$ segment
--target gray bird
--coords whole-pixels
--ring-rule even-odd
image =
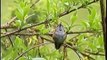
[[[55,30],[55,31],[53,35],[53,39],[55,43],[55,48],[57,49],[61,48],[60,47],[63,43],[66,38],[66,33],[62,24],[60,23]]]

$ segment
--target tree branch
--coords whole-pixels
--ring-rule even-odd
[[[94,53],[95,52],[84,51],[87,53],[92,55],[96,55],[105,56],[105,54],[103,53],[98,52]]]
[[[96,33],[93,31],[83,31],[81,32],[67,32],[67,34],[76,34],[87,33]]]
[[[41,0],[38,0],[34,2],[30,7],[31,8],[34,6],[36,6],[34,5],[40,1]]]
[[[13,22],[14,22],[17,17],[15,17],[17,16],[13,17],[10,21],[3,25],[1,25],[0,29],[12,28],[14,27],[9,25]]]
[[[14,33],[19,32],[26,29],[36,26],[40,25],[48,21],[43,21],[45,22],[38,23],[34,25],[30,26],[20,29],[7,33],[5,35],[1,36],[0,37],[3,37],[14,34]]]
[[[8,33],[1,33],[5,35],[1,36],[1,38],[5,36],[9,36],[5,34],[15,35],[19,35],[28,36],[41,35],[47,35],[52,36],[52,33],[48,33],[42,34],[38,33],[13,33],[18,31],[14,31],[12,32],[10,33],[12,34]],[[75,34],[88,33],[97,33],[99,32],[87,31],[83,31],[81,32],[67,32],[67,36],[69,34]],[[20,29],[19,31],[20,32]]]
[[[10,36],[6,36],[8,37],[10,42],[12,46],[13,48],[14,46]],[[4,30],[7,32],[7,29]]]
[[[89,58],[93,60],[96,60],[94,58],[89,55],[91,54],[85,54],[87,53],[80,52],[83,56],[87,56]]]
[[[107,51],[106,47],[107,45],[106,41],[107,43],[106,36],[107,38],[106,33],[106,11],[104,10],[106,10],[104,6],[104,0],[100,0],[101,13],[102,23],[103,31],[104,43],[105,53],[105,57],[106,55]],[[105,59],[107,59],[106,56]]]

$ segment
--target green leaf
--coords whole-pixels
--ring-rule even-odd
[[[26,58],[24,57],[20,57],[19,60],[26,60]]]
[[[27,6],[25,2],[20,2],[17,6],[16,16],[19,18],[17,19],[24,20],[25,17],[28,13],[30,9],[30,6],[28,4]]]
[[[78,49],[81,51],[84,51],[85,49],[89,49],[88,43],[89,45],[90,43],[88,41],[90,40],[88,38],[84,38],[88,35],[86,34],[81,34],[78,38],[79,40],[77,42]],[[93,44],[91,44],[91,45],[92,45]]]
[[[23,9],[24,11],[24,16],[22,17],[25,17],[28,13],[30,9],[30,6],[28,5]]]
[[[85,8],[89,9],[88,10],[89,14],[91,14],[91,12],[92,6],[89,6]]]
[[[13,50],[13,48],[9,48],[6,52],[6,54],[4,58],[2,59],[5,60],[13,60],[17,55],[17,51]]]
[[[104,46],[103,36],[99,36],[98,41],[100,46]]]
[[[73,15],[72,14],[70,18],[71,24],[72,25],[73,25],[77,19],[77,12],[76,11]]]
[[[47,0],[47,11],[49,15],[50,7],[50,2],[51,1]]]
[[[47,29],[43,29],[41,30],[42,34],[48,33],[50,31]]]
[[[22,6],[18,6],[17,9],[23,18],[24,13],[23,8],[20,7]]]
[[[36,27],[36,28],[40,30],[40,33],[44,34],[49,32],[49,29],[44,27],[46,26],[44,25],[40,25]]]
[[[15,39],[14,43],[16,51],[18,49],[22,49],[26,50],[26,46],[24,44],[23,40],[21,39],[17,36]]]
[[[68,21],[62,20],[62,24],[65,26],[68,31],[69,28],[69,24],[66,22]]]
[[[91,22],[95,19],[96,14],[96,10],[93,8],[91,8],[91,13],[88,17]]]
[[[23,20],[23,15],[18,11],[20,10],[16,10],[15,14],[19,20]]]
[[[21,21],[20,20],[16,20],[15,23],[16,28],[17,27],[21,27]]]
[[[86,29],[90,27],[90,26],[89,22],[85,21],[80,22],[82,23],[82,24]]]
[[[19,4],[22,9],[26,6],[25,2],[20,2],[20,4]]]
[[[41,55],[46,55],[50,53],[48,47],[49,46],[43,46],[40,50]]]
[[[69,3],[67,2],[64,3],[65,6],[69,6]]]

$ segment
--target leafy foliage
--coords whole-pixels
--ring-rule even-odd
[[[43,58],[47,60],[64,60],[62,59],[70,60],[74,59],[77,60],[81,58],[84,60],[96,59],[97,56],[98,58],[98,54],[91,54],[92,53],[104,53],[104,46],[102,30],[100,14],[97,10],[99,7],[98,5],[96,10],[94,5],[98,4],[99,6],[99,3],[96,3],[88,6],[86,5],[89,3],[94,0],[42,0],[38,2],[32,7],[32,2],[36,2],[33,0],[15,0],[16,7],[17,7],[15,10],[15,14],[11,13],[16,16],[17,19],[14,21],[12,26],[14,26],[16,27],[12,29],[9,31],[13,31],[15,30],[24,28],[27,26],[31,26],[35,25],[34,27],[30,27],[27,29],[20,32],[16,33],[16,35],[11,36],[7,36],[11,38],[12,39],[4,38],[6,37],[2,38],[2,59],[5,60],[13,60],[15,59],[22,54],[22,56],[18,59],[21,60],[31,60],[34,58]],[[48,35],[55,30],[55,27],[60,23],[62,23],[64,26],[67,33],[71,33],[73,35],[66,34],[69,36],[65,39],[67,40],[63,43],[70,45],[72,48],[64,46],[62,46],[60,50],[55,50],[54,45],[50,42],[53,42],[52,38],[53,37]],[[85,17],[81,18],[80,15],[78,14],[80,8],[79,8],[82,4],[82,8],[85,9],[84,14],[80,14]],[[9,41],[9,40],[13,40],[12,41],[14,45],[15,46],[11,46],[11,44]],[[40,45],[41,44],[46,43],[44,42],[48,42],[52,44],[48,44]],[[28,35],[26,34],[23,36],[23,33],[28,33],[32,35]],[[71,32],[76,32],[77,31],[80,33],[75,34]],[[84,54],[83,53],[88,53],[89,54],[89,56]],[[101,60],[102,60],[105,58],[100,56],[101,58]],[[94,57],[88,57],[91,55],[92,56],[94,55]],[[85,13],[88,16],[84,16]],[[85,33],[81,31],[86,31]],[[85,11],[89,11],[87,13]],[[34,24],[38,24],[37,26]],[[22,53],[27,52],[24,54]],[[72,11],[73,9],[74,11],[74,12]],[[40,22],[44,22],[45,23],[43,23]],[[20,34],[21,32],[22,34],[22,35]],[[31,48],[34,47],[36,48]],[[66,48],[65,50],[63,49]],[[90,53],[87,52],[92,52]],[[71,57],[74,56],[76,57]],[[75,52],[75,56],[74,54]],[[67,15],[68,14],[70,15]],[[63,16],[60,16],[61,15]],[[85,19],[86,18],[88,19]],[[33,34],[34,33],[36,34]],[[20,35],[17,35],[18,34]],[[77,58],[78,57],[80,58]]]

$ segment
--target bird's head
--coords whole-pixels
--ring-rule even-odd
[[[64,28],[62,24],[61,23],[57,26],[56,31],[60,31],[64,32]]]

